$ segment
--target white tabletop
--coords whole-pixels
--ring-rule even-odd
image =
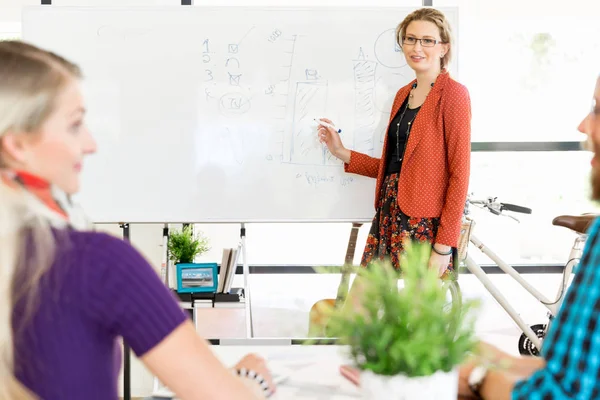
[[[227,365],[233,365],[247,353],[256,353],[266,358],[269,366],[274,375],[283,374],[288,377],[278,385],[276,393],[269,399],[280,400],[311,399],[348,400],[361,398],[357,388],[339,373],[339,366],[349,362],[346,348],[332,345],[320,345],[310,346],[298,345],[292,346],[266,345],[262,346],[244,345],[235,346],[227,345],[212,346],[214,353]]]
[[[275,378],[284,378],[277,385],[277,392],[269,399],[274,400],[354,400],[362,398],[358,388],[339,373],[339,367],[350,362],[346,347],[331,345],[291,345],[289,340],[266,339],[258,340],[231,340],[225,344],[210,346],[217,356],[226,366],[234,366],[245,354],[254,353],[260,355],[266,359],[269,367]],[[150,400],[171,398],[171,392],[156,381],[157,386],[154,391],[153,397],[146,398]]]

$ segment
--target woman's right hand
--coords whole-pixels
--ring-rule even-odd
[[[328,127],[322,126],[324,125],[319,125],[317,132],[318,136],[320,142],[325,144],[332,155],[340,159],[346,163],[350,162],[350,151],[343,146],[341,139],[337,131]],[[326,118],[321,118],[320,120],[327,123],[333,125],[332,121]]]
[[[249,354],[244,357],[233,367],[237,370],[244,368],[246,371],[250,370],[259,375],[264,379],[268,388],[264,394],[269,395],[275,392],[276,388],[273,382],[271,373],[268,368],[265,359],[255,354]],[[258,384],[258,379],[253,382]],[[253,377],[248,377],[251,379]]]

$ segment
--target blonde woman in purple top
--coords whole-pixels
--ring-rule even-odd
[[[121,357],[119,339],[123,338],[147,367],[181,399],[259,399],[269,395],[274,389],[265,361],[256,355],[245,356],[232,370],[223,366],[212,352],[208,344],[196,334],[194,327],[147,261],[127,243],[105,234],[92,232],[86,219],[68,200],[79,188],[79,177],[85,156],[96,152],[96,143],[84,124],[85,106],[79,89],[80,71],[75,65],[56,55],[21,42],[0,42],[0,400],[23,399],[118,399],[117,383]]]

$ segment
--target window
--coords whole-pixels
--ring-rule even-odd
[[[490,2],[471,0],[433,0],[433,7],[457,6],[459,10],[458,45],[459,80],[470,90],[473,109],[472,142],[544,142],[549,145],[559,142],[578,142],[585,138],[576,128],[589,109],[595,80],[600,71],[600,30],[594,18],[600,13],[600,3],[590,0],[541,0]],[[559,214],[576,214],[594,212],[596,205],[589,201],[589,152],[530,152],[504,151],[500,152],[473,152],[470,190],[480,197],[497,196],[500,201],[519,204],[533,209],[531,216],[515,214],[521,223],[478,210],[473,214],[477,218],[476,235],[509,263],[526,264],[564,264],[575,236],[565,228],[551,226],[552,219]],[[470,253],[478,262],[491,263],[488,259],[473,248]]]
[[[553,1],[530,0],[526,1],[510,0],[499,3],[473,0],[434,0],[432,5],[439,7],[458,6],[460,27],[453,27],[458,37],[458,62],[460,66],[459,80],[467,86],[470,92],[473,106],[473,142],[485,142],[574,141],[575,128],[588,109],[595,78],[600,72],[600,28],[592,16],[600,15],[600,3],[591,0]]]
[[[565,228],[552,226],[552,221],[556,216],[564,214],[579,214],[593,212],[595,207],[589,199],[589,177],[591,154],[581,152],[503,152],[487,153],[479,152],[472,155],[472,170],[470,188],[476,198],[497,197],[500,202],[511,203],[531,208],[532,215],[509,213],[519,219],[520,223],[509,218],[496,216],[487,211],[471,207],[471,215],[476,221],[474,234],[498,255],[510,264],[564,264],[576,235]],[[476,261],[486,264],[493,262],[471,246],[470,253]]]

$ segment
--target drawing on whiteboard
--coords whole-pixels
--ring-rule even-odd
[[[210,92],[208,88],[205,88],[205,94],[207,103],[210,99],[215,99],[215,98]]]
[[[291,49],[288,51],[284,51],[284,54],[289,54],[289,62],[283,65],[282,64],[282,68],[286,69],[286,79],[283,79],[282,82],[288,82],[288,87],[286,95],[291,91],[291,84],[292,86],[291,78],[291,74],[295,51],[296,47],[297,35],[293,35],[291,39],[286,39],[286,43],[289,44],[291,43]]]
[[[314,173],[305,172],[304,176],[308,184],[314,186],[315,188],[319,186],[319,184],[328,183],[332,183],[335,181],[335,177],[332,175],[325,175],[318,172]]]
[[[232,86],[240,86],[240,81],[242,74],[232,74],[229,72],[228,71],[229,77],[229,84]]]
[[[275,65],[280,65],[281,70],[280,75],[284,75],[284,79],[280,79],[277,83],[271,85],[265,90],[265,94],[272,95],[273,118],[274,122],[274,130],[278,139],[271,144],[271,148],[267,152],[267,160],[271,161],[276,159],[283,162],[286,157],[287,152],[285,150],[286,138],[285,134],[287,126],[286,123],[286,118],[288,107],[288,100],[292,85],[291,77],[297,37],[295,34],[288,38],[281,38],[278,42],[278,46],[284,47],[278,55],[281,57],[281,62]]]
[[[326,146],[323,146],[324,151],[325,155],[325,164],[329,166],[340,166],[344,163],[332,154],[329,151]]]
[[[401,50],[396,41],[395,34],[395,29],[391,28],[381,33],[375,41],[374,50],[375,57],[380,64],[388,68],[401,68],[407,65],[404,57],[400,54]]]
[[[354,105],[355,127],[354,136],[354,149],[360,152],[370,154],[373,150],[374,145],[373,142],[374,137],[373,133],[377,120],[374,95],[375,89],[377,63],[373,61],[366,61],[362,47],[359,53],[359,58],[353,61],[355,102]]]
[[[379,140],[382,145],[385,142],[387,134],[388,129],[386,125],[385,128],[384,126],[380,131],[378,137],[379,135]]]
[[[239,46],[242,42],[250,33],[254,28],[255,30],[255,26],[252,26],[246,33],[238,42],[238,48]]]
[[[275,87],[274,85],[268,85],[270,86],[266,89],[265,90],[265,94],[268,95],[272,95],[274,91]]]
[[[206,69],[205,70],[206,75],[205,82],[206,82],[214,80],[214,78],[212,70]]]
[[[237,43],[233,43],[228,45],[228,49],[229,53],[233,54],[237,54],[239,50],[239,45]]]
[[[310,81],[308,82],[298,82],[296,85],[292,126],[289,145],[290,162],[297,164],[322,165],[326,164],[326,156],[327,152],[326,147],[318,143],[316,132],[312,119],[316,116],[324,115],[326,108],[328,92],[328,85],[326,81]]]
[[[275,29],[271,34],[268,39],[269,42],[275,42],[280,36],[281,38],[282,33],[279,29]]]
[[[350,176],[341,176],[340,179],[340,184],[343,186],[347,186],[351,184],[355,180],[354,177]]]
[[[366,58],[364,51],[362,47],[360,47],[359,50],[359,54],[357,58],[357,60],[363,61],[367,59]]]
[[[222,115],[227,116],[231,116],[243,114],[249,111],[251,106],[249,98],[240,93],[235,92],[231,92],[221,96],[219,103],[219,108]]]
[[[225,66],[228,67],[230,62],[233,61],[235,61],[237,64],[237,68],[240,68],[240,64],[239,59],[231,57],[233,58],[228,58],[226,61]]]
[[[320,78],[318,74],[318,71],[314,69],[306,69],[305,72],[306,80],[317,80]]]
[[[346,187],[352,184],[356,179],[353,177],[344,175],[339,177],[337,181],[335,175],[327,175],[327,173],[315,172],[304,172],[304,174],[298,173],[295,174],[296,179],[303,178],[309,186],[312,186],[316,188],[320,185],[325,184],[336,184],[336,181],[341,187]]]

